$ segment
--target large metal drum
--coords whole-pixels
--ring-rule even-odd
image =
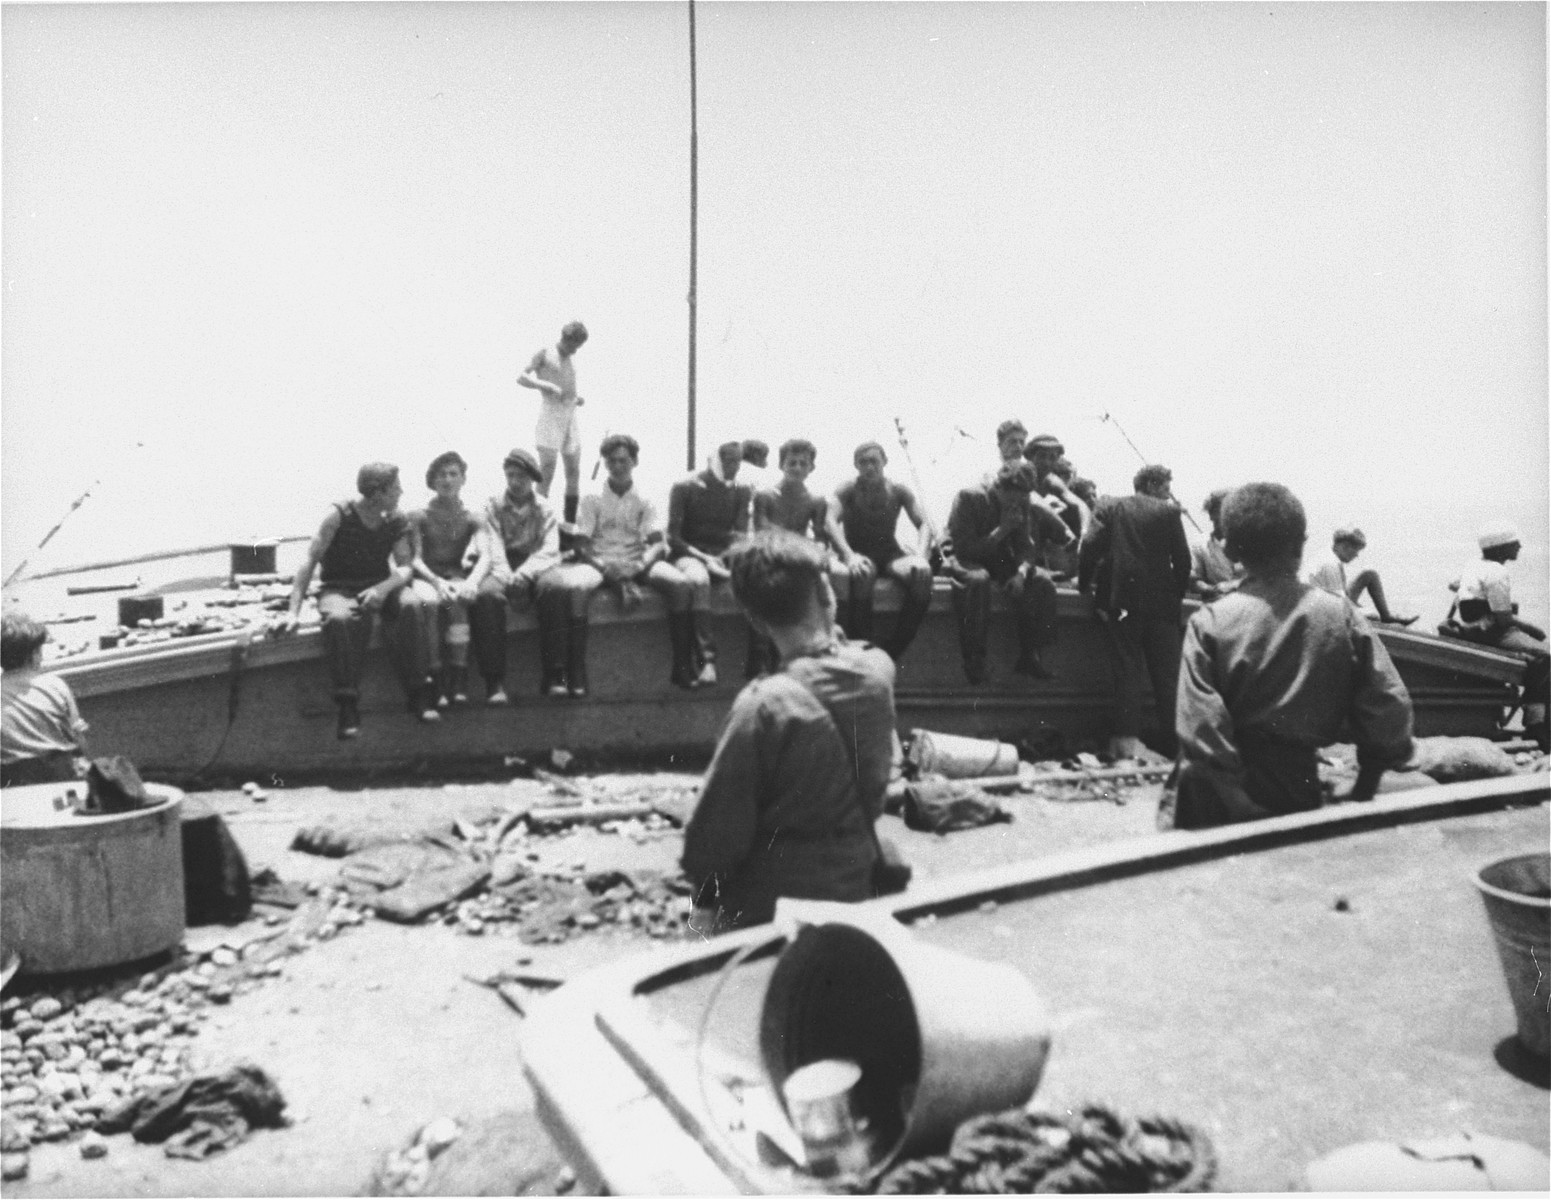
[[[0,794],[0,950],[20,953],[24,974],[46,974],[107,966],[148,957],[178,946],[186,929],[180,810],[183,793],[173,787],[146,785],[155,805],[133,812],[109,816],[77,816],[68,802],[68,793],[84,794],[85,785],[56,783],[4,789]]]

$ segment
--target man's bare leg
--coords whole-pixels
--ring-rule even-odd
[[[580,466],[580,451],[568,451],[563,454],[565,485],[563,520],[570,523],[575,521],[579,504]],[[553,476],[553,462],[551,458],[546,481]],[[547,497],[548,491],[547,485],[544,491]]]
[[[538,486],[539,492],[547,498],[550,493],[551,486],[556,469],[558,457],[557,450],[545,447],[539,447],[538,451],[542,476]]]
[[[1364,591],[1371,597],[1380,621],[1406,626],[1416,622],[1417,616],[1403,617],[1396,617],[1389,608],[1381,578],[1375,569],[1367,568],[1358,573],[1348,586],[1348,595],[1354,604],[1359,603]]]

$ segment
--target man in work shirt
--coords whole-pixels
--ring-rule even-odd
[[[563,458],[565,471],[564,521],[575,521],[578,506],[581,444],[575,410],[585,402],[577,393],[573,354],[588,340],[588,332],[581,322],[573,321],[564,326],[557,345],[539,350],[517,381],[520,386],[538,390],[543,397],[535,435],[542,471],[540,492],[548,498],[556,466],[557,455]]]
[[[1246,574],[1238,588],[1200,609],[1188,623],[1178,695],[1179,764],[1160,807],[1160,826],[1198,828],[1315,809],[1323,803],[1316,756],[1321,747],[1349,737],[1357,745],[1359,774],[1349,799],[1371,799],[1385,770],[1402,768],[1413,756],[1411,702],[1387,651],[1364,617],[1345,599],[1298,580],[1307,523],[1300,502],[1282,485],[1255,482],[1232,491],[1223,506],[1228,555],[1245,566]]]
[[[873,824],[880,817],[891,767],[894,727],[893,662],[877,648],[845,641],[837,629],[825,553],[817,544],[782,529],[758,533],[731,551],[733,591],[749,619],[776,641],[785,668],[747,684],[733,703],[684,837],[683,868],[695,885],[696,926],[705,932],[770,921],[778,896],[854,902],[873,897],[872,870],[878,853]]]
[[[547,500],[537,490],[542,468],[532,451],[515,447],[503,460],[506,490],[489,500],[483,513],[484,551],[469,581],[476,590],[472,623],[476,661],[485,684],[487,705],[500,706],[510,702],[505,687],[507,664],[507,606],[532,603],[537,614],[540,649],[540,693],[557,699],[571,695],[569,665],[571,625],[578,607],[585,626],[586,582],[561,569],[557,520]],[[585,647],[585,633],[577,640]]]

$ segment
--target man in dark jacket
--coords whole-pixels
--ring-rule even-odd
[[[946,574],[954,581],[953,597],[959,622],[960,640],[966,678],[973,684],[985,681],[991,584],[1004,588],[1014,608],[1019,651],[1014,671],[1037,678],[1052,677],[1040,655],[1056,638],[1056,590],[1050,574],[1036,564],[1045,543],[1060,545],[1072,539],[1065,523],[1045,506],[1029,501],[1036,479],[1032,464],[1014,460],[983,486],[963,489],[955,499],[949,518]]]
[[[1140,749],[1143,691],[1150,677],[1163,749],[1172,754],[1174,743],[1174,711],[1182,644],[1182,602],[1191,578],[1191,556],[1179,509],[1170,494],[1171,472],[1163,466],[1148,465],[1136,472],[1133,496],[1101,499],[1082,541],[1079,558],[1079,588],[1094,599],[1099,617],[1104,620],[1114,654],[1118,693],[1112,756],[1133,758]]]

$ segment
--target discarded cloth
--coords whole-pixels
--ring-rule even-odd
[[[417,921],[436,909],[469,896],[483,887],[490,876],[490,868],[486,864],[467,862],[421,871],[411,875],[405,882],[384,891],[370,902],[379,917],[406,923]]]
[[[918,831],[943,833],[1012,820],[1011,814],[995,799],[968,782],[937,779],[916,781],[906,787],[903,817],[907,828]]]
[[[289,847],[294,850],[326,857],[344,857],[376,846],[417,841],[426,838],[451,837],[454,831],[452,819],[446,819],[428,825],[396,827],[365,823],[329,822],[298,829]]]
[[[1435,736],[1415,739],[1415,753],[1409,766],[1443,783],[1510,776],[1516,772],[1515,758],[1493,742],[1483,737],[1455,737]]]
[[[139,1094],[110,1109],[97,1121],[96,1130],[104,1135],[129,1131],[138,1142],[163,1143],[168,1156],[202,1159],[241,1143],[253,1128],[283,1127],[285,1102],[277,1086],[259,1066],[243,1062],[221,1072],[198,1075],[182,1082]]]

